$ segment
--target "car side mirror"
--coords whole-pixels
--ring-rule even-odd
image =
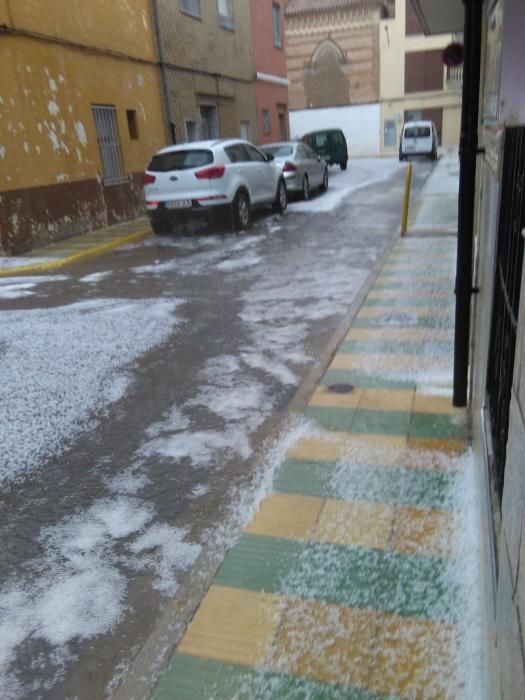
[[[266,158],[267,162],[275,161],[274,160],[275,158],[273,154],[269,153],[267,155],[266,153]]]

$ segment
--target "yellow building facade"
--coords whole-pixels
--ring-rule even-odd
[[[394,16],[381,20],[379,28],[380,63],[381,143],[381,153],[388,155],[398,152],[400,135],[404,121],[415,119],[431,119],[436,122],[441,146],[452,147],[459,145],[461,110],[461,69],[449,71],[441,64],[441,50],[454,40],[452,33],[426,37],[419,29],[409,0],[396,0]],[[427,74],[431,79],[433,73],[437,80],[430,79],[425,85],[425,58],[428,64]]]
[[[26,251],[41,243],[62,238],[135,217],[142,213],[141,175],[152,153],[164,144],[166,139],[156,49],[148,0],[111,0],[91,0],[87,3],[52,0],[0,0],[0,235],[0,249],[7,254]]]

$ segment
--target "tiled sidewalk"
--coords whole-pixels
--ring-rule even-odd
[[[273,492],[262,504],[223,563],[155,691],[154,699],[255,698],[352,698],[356,700],[407,698],[461,698],[461,678],[457,666],[463,591],[457,585],[455,496],[459,455],[465,450],[467,435],[464,413],[451,408],[454,238],[427,239],[399,241],[309,403],[306,413],[312,424],[311,434],[295,444],[276,473]]]
[[[140,218],[97,230],[34,249],[29,253],[13,257],[0,257],[0,277],[12,276],[55,269],[82,259],[102,254],[126,244],[141,240],[152,234],[147,218]]]

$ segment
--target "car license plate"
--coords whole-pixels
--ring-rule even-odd
[[[169,201],[165,203],[166,208],[171,209],[175,209],[190,208],[192,203],[190,199],[186,199],[182,200],[175,200]]]

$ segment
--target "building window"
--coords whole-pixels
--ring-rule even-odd
[[[282,47],[281,19],[281,9],[279,4],[273,2],[272,6],[273,28],[273,32],[274,46],[278,48]]]
[[[228,29],[233,30],[234,26],[233,9],[233,0],[218,0],[218,4],[219,24],[224,28]]]
[[[182,12],[191,16],[200,18],[201,16],[200,0],[180,0],[180,8]]]
[[[126,114],[128,127],[129,136],[131,140],[138,140],[139,136],[138,130],[137,115],[135,110],[126,110]]]
[[[269,110],[262,110],[262,119],[263,133],[267,135],[271,133],[271,127],[270,114]]]
[[[397,141],[396,134],[396,120],[384,120],[384,147],[391,147],[396,146]]]
[[[124,180],[124,172],[116,116],[116,107],[108,105],[92,105],[92,109],[103,172],[104,182],[109,184],[118,182]]]
[[[443,90],[444,84],[444,69],[442,61],[442,50],[410,52],[405,54],[405,93],[421,92],[426,91]]]
[[[240,123],[240,137],[244,140],[249,141],[251,140],[251,136],[250,121],[248,120],[241,120]]]
[[[186,138],[187,142],[192,142],[198,140],[198,126],[196,120],[186,120],[185,124],[186,132]]]

